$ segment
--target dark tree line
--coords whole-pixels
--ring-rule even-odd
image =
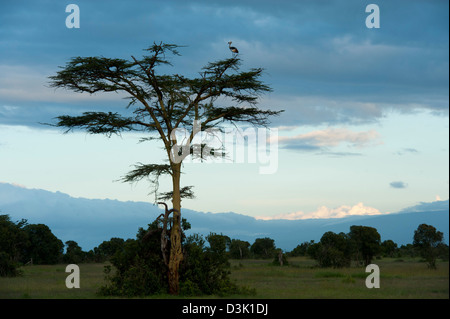
[[[43,224],[29,224],[23,219],[17,222],[11,222],[9,215],[0,215],[0,276],[15,276],[21,273],[17,268],[21,265],[29,263],[36,264],[55,264],[62,261],[63,253],[63,249],[64,245],[61,240],[54,236],[49,227]]]
[[[106,265],[105,270],[107,277],[107,284],[100,288],[100,293],[104,295],[129,296],[140,296],[171,292],[167,279],[169,275],[168,268],[163,256],[164,251],[160,248],[162,228],[158,224],[158,219],[145,230],[140,228],[135,239],[125,241],[121,247],[113,245],[112,250],[107,253],[111,255],[109,259],[114,268]],[[227,236],[211,233],[204,238],[197,234],[186,236],[184,232],[190,228],[190,224],[182,218],[182,249],[184,257],[180,265],[180,294],[186,296],[211,295],[248,294],[254,291],[244,287],[240,287],[230,279],[230,265],[227,252],[230,246],[230,240]],[[107,248],[111,242],[104,242],[99,247]],[[168,233],[168,246],[170,250],[170,237]]]
[[[119,247],[122,247],[125,241],[119,238],[111,238],[111,240],[104,242],[89,252],[85,252],[75,241],[69,240],[64,243],[54,235],[48,226],[43,224],[30,224],[24,219],[14,222],[10,219],[9,215],[0,215],[0,276],[16,276],[21,274],[20,266],[29,265],[36,265],[64,263],[69,264],[73,263],[98,262],[103,262],[111,257]]]
[[[436,268],[436,259],[449,260],[449,246],[443,243],[443,234],[430,225],[421,224],[414,233],[413,244],[399,246],[391,240],[381,241],[381,237],[375,228],[363,226],[351,226],[348,233],[325,232],[317,244],[313,241],[303,242],[287,254],[275,246],[275,240],[268,238],[256,238],[252,245],[247,241],[232,239],[226,235],[211,233],[206,237],[196,234],[186,237],[184,233],[191,225],[183,218],[182,223],[182,247],[185,258],[180,266],[180,293],[187,295],[220,294],[243,290],[229,280],[230,267],[229,259],[247,259],[251,258],[270,259],[277,265],[288,265],[287,257],[308,256],[316,260],[319,267],[347,267],[353,263],[357,265],[369,265],[375,257],[422,257],[430,268]],[[101,288],[102,294],[119,295],[142,295],[167,292],[167,268],[161,248],[161,220],[156,220],[145,229],[140,228],[135,239],[110,238],[88,252],[83,251],[75,241],[69,240],[64,243],[52,233],[48,226],[41,224],[30,224],[25,220],[13,222],[8,215],[0,215],[0,276],[12,276],[21,275],[20,266],[28,264],[84,263],[109,261],[115,268],[105,267],[109,284]],[[166,236],[170,248],[170,227]]]
[[[351,226],[349,233],[340,233],[328,232],[324,233],[319,242],[315,243],[313,240],[302,243],[287,254],[291,257],[300,256],[308,256],[318,261],[319,267],[332,267],[337,268],[350,266],[353,261],[358,265],[367,265],[371,263],[374,257],[422,257],[427,263],[430,268],[436,268],[436,259],[449,260],[449,246],[443,243],[443,233],[438,231],[432,225],[420,224],[414,234],[412,244],[402,245],[400,248],[396,243],[391,240],[386,240],[381,243],[381,237],[375,228],[364,226]]]

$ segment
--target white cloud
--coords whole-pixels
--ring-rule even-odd
[[[374,130],[359,132],[354,132],[345,128],[329,128],[321,130],[317,130],[307,133],[289,137],[285,136],[278,137],[278,142],[282,145],[287,145],[285,146],[300,144],[304,146],[307,145],[319,148],[326,147],[335,147],[343,143],[347,143],[356,148],[360,148],[372,145],[376,145],[381,143],[379,140],[380,136],[379,133]]]
[[[15,183],[14,182],[10,183],[0,181],[0,184],[13,185],[13,186],[25,189],[27,188],[26,186],[21,184]]]
[[[361,202],[353,206],[343,205],[336,208],[329,208],[325,206],[320,206],[317,210],[313,212],[307,213],[301,211],[273,216],[255,217],[258,219],[266,220],[283,219],[291,220],[308,219],[320,219],[337,218],[341,218],[350,216],[373,215],[377,215],[384,214],[377,209],[372,207],[366,206]]]

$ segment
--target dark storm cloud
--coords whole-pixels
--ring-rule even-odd
[[[393,110],[404,112],[426,109],[448,116],[448,1],[377,1],[381,15],[381,29],[367,29],[365,25],[365,4],[360,1],[163,1],[97,1],[79,0],[75,3],[80,7],[80,29],[68,29],[65,25],[67,3],[55,1],[30,1],[0,2],[0,107],[16,108],[17,117],[0,115],[0,124],[28,124],[24,114],[46,118],[54,116],[55,97],[62,112],[73,107],[76,98],[67,93],[68,107],[61,97],[52,96],[53,90],[45,86],[48,77],[73,56],[99,55],[126,58],[132,55],[139,56],[154,41],[164,41],[188,46],[181,50],[182,56],[173,59],[174,68],[166,71],[196,76],[205,62],[230,57],[226,42],[231,40],[240,50],[244,68],[265,67],[264,79],[275,91],[262,99],[260,105],[287,110],[273,123],[283,125],[355,124],[375,122],[387,112]],[[98,99],[90,106],[107,105],[110,100]]]

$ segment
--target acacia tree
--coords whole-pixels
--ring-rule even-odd
[[[165,193],[163,197],[172,200],[173,212],[173,221],[170,236],[170,254],[168,264],[169,292],[177,295],[179,291],[179,283],[178,269],[183,258],[181,242],[181,198],[192,196],[191,186],[180,187],[180,177],[183,159],[193,152],[193,139],[198,132],[213,128],[220,129],[225,124],[234,124],[245,123],[255,126],[267,126],[269,117],[280,113],[282,111],[262,110],[256,106],[260,95],[272,89],[260,80],[263,69],[257,68],[246,71],[240,71],[241,60],[237,56],[206,64],[195,78],[190,78],[177,74],[158,74],[158,67],[171,64],[167,57],[169,55],[177,56],[179,46],[172,44],[154,43],[139,60],[131,55],[131,60],[101,57],[74,57],[54,76],[50,77],[52,87],[68,89],[77,92],[87,92],[91,94],[98,92],[124,92],[129,99],[128,115],[122,115],[116,112],[85,112],[78,116],[61,115],[57,117],[57,123],[53,126],[67,128],[66,133],[75,129],[81,129],[93,134],[104,134],[108,137],[128,131],[136,131],[148,134],[142,140],[159,139],[162,143],[169,163],[139,163],[121,179],[125,182],[137,182],[147,177],[154,185],[156,194],[159,176],[168,175],[172,178],[172,190]],[[177,129],[184,129],[189,133],[184,145],[180,149],[175,133]]]

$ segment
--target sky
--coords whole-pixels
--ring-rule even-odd
[[[67,193],[74,197],[118,199],[124,201],[154,201],[149,183],[127,184],[117,181],[138,163],[161,163],[164,157],[158,142],[138,143],[142,136],[131,132],[109,138],[78,132],[68,134],[40,123],[50,123],[58,115],[76,115],[88,111],[124,112],[127,102],[122,94],[112,93],[91,95],[50,88],[49,79],[74,56],[100,56],[129,59],[143,54],[142,50],[159,41],[183,45],[180,57],[170,58],[174,67],[162,69],[162,73],[176,73],[194,77],[208,62],[231,57],[228,41],[238,48],[243,70],[258,67],[265,68],[262,80],[274,90],[260,97],[259,104],[262,109],[285,110],[282,114],[272,120],[270,142],[274,141],[270,174],[261,173],[268,163],[258,156],[255,164],[247,158],[233,163],[185,163],[182,185],[194,185],[195,199],[182,201],[182,207],[205,212],[234,212],[264,219],[282,218],[293,219],[338,217],[392,213],[410,206],[449,198],[449,1],[320,1],[177,1],[101,1],[74,0],[68,1],[16,1],[0,0],[0,182]],[[366,19],[374,12],[365,12],[371,2],[379,7],[379,28],[367,28]],[[66,19],[74,12],[65,10],[70,3],[79,7],[79,28],[67,28]],[[170,191],[170,181],[162,179],[160,187],[162,191]]]

